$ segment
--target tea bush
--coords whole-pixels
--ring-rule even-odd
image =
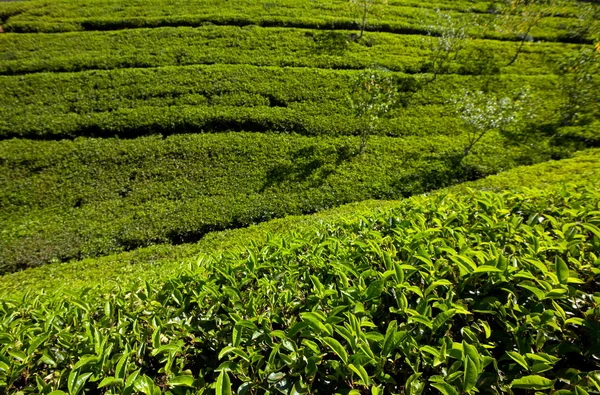
[[[167,140],[157,136],[130,140],[106,139],[82,139],[58,141],[9,140],[0,143],[0,178],[4,187],[0,190],[2,232],[0,236],[0,273],[37,265],[108,254],[160,243],[177,244],[196,241],[208,232],[244,226],[292,214],[310,213],[347,203],[372,198],[384,199],[404,197],[487,175],[519,164],[536,162],[548,158],[552,151],[513,147],[507,150],[497,138],[491,138],[474,151],[474,157],[466,166],[453,165],[454,151],[460,151],[464,144],[460,137],[440,137],[431,143],[419,137],[401,139],[373,137],[363,156],[358,154],[360,139],[355,137],[327,137],[311,138],[293,135],[274,135],[255,133],[224,133],[220,134],[170,136]]]
[[[180,274],[156,286],[148,284],[138,289],[117,289],[100,297],[83,293],[52,296],[27,296],[19,300],[4,300],[0,307],[0,386],[5,392],[72,393],[218,393],[318,393],[419,393],[437,390],[445,394],[481,392],[510,393],[525,390],[553,390],[575,394],[600,390],[599,354],[600,278],[600,192],[597,184],[502,193],[476,192],[459,195],[412,197],[390,212],[377,213],[332,224],[322,224],[282,238],[270,236],[264,244],[248,246],[246,252],[202,258]]]
[[[83,136],[110,137],[136,137],[140,135],[209,132],[221,132],[230,130],[292,132],[307,135],[358,135],[362,126],[360,120],[349,119],[352,112],[346,99],[352,80],[361,71],[296,68],[262,67],[243,65],[211,65],[141,69],[127,69],[73,73],[42,73],[19,76],[0,76],[0,83],[3,87],[3,104],[0,108],[0,138],[18,137],[48,139]],[[537,114],[547,123],[559,118],[557,110],[564,102],[555,75],[503,75],[496,78],[461,76],[441,76],[434,82],[419,90],[419,79],[412,75],[393,73],[402,100],[411,103],[407,108],[401,106],[389,112],[389,119],[381,121],[378,133],[389,136],[459,134],[462,127],[449,102],[458,88],[495,90],[499,95],[527,85],[543,104]]]
[[[71,291],[85,288],[90,292],[106,292],[117,284],[121,287],[136,287],[145,282],[156,284],[178,272],[182,266],[196,261],[196,257],[201,254],[222,254],[226,252],[243,251],[249,243],[263,244],[270,233],[283,236],[322,223],[335,223],[346,218],[366,216],[378,211],[386,211],[405,203],[401,201],[370,200],[341,206],[309,215],[291,215],[243,228],[208,233],[197,242],[178,245],[160,244],[102,257],[91,258],[59,264],[45,265],[0,276],[0,297],[15,297],[29,293],[63,294],[67,289]],[[587,150],[576,153],[573,158],[556,161],[549,161],[530,166],[523,166],[475,181],[458,184],[432,194],[465,194],[472,189],[488,191],[521,190],[525,188],[543,188],[562,185],[566,183],[595,184],[600,176],[600,152],[596,150]]]
[[[15,16],[15,7],[0,3],[0,19],[4,19],[4,30],[10,32],[63,32],[87,30],[105,30],[173,26],[201,26],[205,24],[275,27],[293,27],[317,29],[339,29],[350,30],[358,27],[346,0],[318,3],[308,0],[283,0],[276,2],[258,2],[250,0],[240,0],[225,2],[215,0],[177,1],[154,0],[150,3],[138,0],[115,4],[97,0],[88,0],[75,3],[69,0],[54,1],[50,3],[39,0],[34,0],[18,8]],[[489,1],[414,1],[390,2],[384,16],[368,26],[366,30],[411,34],[426,34],[425,25],[435,19],[433,10],[441,8],[456,16],[466,11],[478,13],[482,24],[491,23],[494,16],[487,13]],[[589,37],[574,37],[570,32],[579,28],[578,9],[576,5],[566,4],[559,17],[544,16],[536,32],[536,40],[592,43]],[[496,38],[515,39],[509,35],[486,33]],[[480,34],[486,34],[484,29]]]
[[[431,49],[425,44],[434,38],[425,39],[417,35],[401,35],[385,33],[372,33],[364,40],[358,42],[352,39],[353,31],[325,31],[289,28],[273,28],[225,26],[204,26],[197,28],[184,27],[82,32],[63,34],[0,34],[0,74],[8,75],[50,71],[57,72],[69,72],[96,69],[136,68],[201,64],[245,64],[259,66],[282,66],[346,69],[362,69],[376,64],[395,71],[411,73],[430,71],[427,64]],[[478,70],[472,63],[487,61],[486,54],[491,53],[498,59],[509,59],[514,49],[514,42],[475,39],[468,42],[461,56],[449,63],[449,72],[465,74],[480,74],[486,71],[480,66]],[[503,69],[503,73],[530,74],[546,74],[553,71],[545,62],[550,55],[563,58],[574,53],[574,46],[554,43],[536,43],[525,48],[518,67]]]

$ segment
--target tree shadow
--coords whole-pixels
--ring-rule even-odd
[[[409,197],[416,194],[420,194],[439,189],[464,182],[475,180],[487,175],[482,172],[478,167],[464,162],[465,157],[462,150],[457,150],[442,154],[427,161],[427,167],[419,170],[407,175],[399,177],[393,184],[394,189],[405,198]],[[415,158],[415,160],[420,159],[424,158]]]
[[[311,187],[317,187],[324,184],[328,176],[336,172],[338,167],[360,154],[357,149],[348,145],[344,145],[339,147],[331,147],[325,148],[312,145],[298,149],[292,153],[290,163],[285,163],[277,164],[267,171],[266,181],[259,192],[263,192],[271,187],[285,183],[307,183]]]
[[[311,32],[307,33],[313,40],[315,42],[317,51],[322,54],[341,55],[349,49],[351,37],[346,33],[335,31],[325,31],[321,32]]]

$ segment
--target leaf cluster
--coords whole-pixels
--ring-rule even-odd
[[[331,225],[323,224],[283,238],[269,237],[263,245],[248,245],[246,252],[207,257],[159,286],[147,284],[138,289],[117,289],[101,298],[83,293],[50,297],[28,295],[19,300],[5,299],[0,306],[0,388],[8,393],[23,392],[81,394],[95,392],[161,394],[268,392],[290,394],[328,391],[334,393],[421,393],[435,389],[445,394],[482,392],[507,393],[522,390],[556,390],[575,394],[600,390],[600,379],[596,361],[599,355],[600,278],[600,193],[594,185],[496,194],[483,192],[415,198],[391,212],[375,214]]]

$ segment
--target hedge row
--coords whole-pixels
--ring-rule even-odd
[[[352,16],[346,0],[336,0],[325,2],[283,0],[276,2],[258,2],[247,0],[240,0],[225,2],[210,0],[189,1],[155,0],[150,3],[138,0],[125,3],[90,0],[76,2],[62,0],[50,2],[34,1],[27,10],[10,18],[4,29],[10,32],[59,32],[85,30],[111,30],[129,28],[176,26],[200,26],[207,23],[226,25],[257,25],[267,27],[294,27],[318,29],[355,29],[357,17]],[[407,34],[427,34],[426,26],[435,20],[435,14],[432,10],[441,6],[434,2],[405,4],[399,1],[391,3],[382,17],[371,22],[369,30],[383,31]],[[564,17],[543,19],[534,33],[535,38],[550,41],[586,41],[586,38],[572,37],[570,31],[576,31],[581,22],[575,16],[576,6],[565,7]],[[458,16],[465,12],[495,9],[494,3],[448,2],[449,13]],[[483,25],[494,18],[492,14],[481,14],[480,18]],[[493,33],[496,38],[514,39],[514,37]],[[482,30],[479,35],[487,34]]]
[[[364,127],[363,121],[354,118],[347,100],[351,81],[360,71],[347,71],[299,68],[258,67],[243,65],[216,65],[206,66],[167,67],[154,69],[127,69],[54,74],[50,73],[0,77],[3,88],[3,105],[0,109],[0,137],[54,138],[82,136],[109,136],[132,137],[154,133],[168,134],[205,131],[218,132],[232,130],[295,132],[306,135],[335,134],[355,134]],[[493,90],[497,94],[510,95],[524,86],[530,86],[539,103],[538,114],[546,123],[555,119],[562,100],[555,75],[525,76],[509,75],[492,78],[482,77],[443,76],[423,89],[418,88],[424,77],[394,74],[406,108],[399,104],[375,132],[390,135],[456,134],[460,129],[460,124],[448,102],[464,88]]]
[[[520,164],[547,159],[551,153],[542,147],[505,147],[499,137],[490,136],[463,165],[458,165],[456,159],[466,144],[461,137],[438,137],[428,141],[420,137],[402,139],[371,137],[366,154],[359,155],[359,139],[351,137],[334,138],[328,137],[309,138],[293,135],[233,134],[179,135],[167,138],[151,137],[132,140],[96,139],[80,139],[54,142],[11,140],[2,142],[0,154],[2,189],[0,196],[3,231],[0,236],[1,259],[0,271],[6,272],[47,263],[108,254],[158,243],[194,242],[207,232],[243,226],[287,215],[314,212],[346,203],[373,198],[395,198],[423,192],[495,172]]]
[[[396,209],[334,224],[316,225],[299,233],[248,246],[246,252],[201,258],[198,263],[158,285],[114,290],[100,297],[86,292],[5,300],[0,306],[0,389],[7,393],[34,392],[45,394],[121,393],[170,394],[291,393],[381,394],[390,393],[523,393],[537,391],[574,395],[600,391],[600,373],[597,361],[600,350],[599,305],[600,257],[600,192],[596,185],[497,194],[476,192],[460,195],[417,197],[402,203]]]
[[[0,74],[6,75],[50,71],[56,72],[122,68],[201,64],[248,64],[258,66],[287,66],[344,69],[360,69],[377,65],[396,71],[410,73],[429,72],[430,67],[432,37],[396,35],[384,33],[371,34],[359,41],[352,39],[352,31],[326,31],[274,28],[223,26],[206,26],[199,28],[180,27],[176,28],[140,29],[108,32],[79,32],[64,34],[0,34],[0,51],[1,55]],[[450,66],[450,73],[467,74],[495,74],[515,53],[515,43],[489,40],[470,40],[461,54]],[[552,59],[562,59],[573,51],[576,47],[553,43],[528,43],[516,66],[501,69],[503,73],[526,74],[544,74],[554,72]]]
[[[199,242],[179,245],[161,244],[111,255],[60,264],[46,265],[0,276],[0,298],[13,297],[44,292],[63,295],[66,290],[75,291],[86,289],[95,294],[110,291],[116,284],[124,289],[133,289],[146,282],[157,284],[195,261],[200,254],[213,254],[217,255],[245,250],[246,246],[251,243],[262,245],[275,234],[282,236],[301,231],[323,222],[338,223],[345,218],[357,218],[370,215],[380,210],[388,210],[402,204],[402,200],[396,201],[371,200],[341,206],[310,215],[288,216],[243,228],[207,233]],[[566,183],[595,184],[600,177],[600,150],[586,150],[574,154],[573,158],[556,161],[549,161],[530,166],[523,166],[475,181],[458,184],[435,193],[443,195],[449,193],[466,194],[473,190],[500,191],[527,188],[544,188],[550,185],[561,185]],[[25,193],[31,199],[39,196]],[[32,179],[22,171],[24,179]],[[106,194],[98,188],[98,195]],[[44,167],[38,162],[37,167]]]

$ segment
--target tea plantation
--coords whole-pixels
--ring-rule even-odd
[[[272,0],[19,0],[0,3],[0,393],[13,394],[445,394],[600,394],[600,148],[600,41],[600,4],[573,0]]]

